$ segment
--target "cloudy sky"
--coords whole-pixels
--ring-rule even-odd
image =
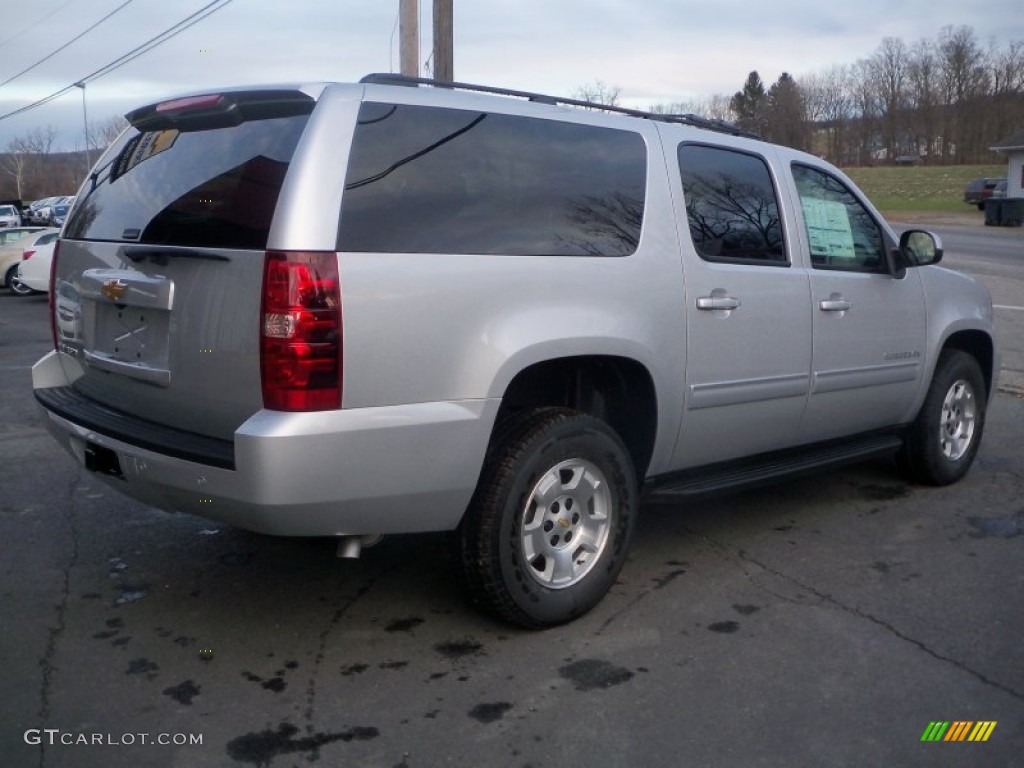
[[[899,37],[910,45],[923,38],[936,39],[944,26],[971,26],[981,46],[1005,48],[1010,41],[1024,40],[1024,18],[1020,0],[657,0],[455,0],[455,77],[459,80],[566,95],[597,80],[621,88],[621,101],[632,106],[685,101],[738,90],[755,68],[768,85],[785,70],[797,77],[870,56],[884,37]],[[109,118],[141,104],[185,91],[251,83],[357,79],[370,71],[398,71],[397,0],[217,0],[219,10],[157,48],[86,86],[89,121]],[[17,3],[18,17],[4,12],[0,40],[0,151],[12,138],[40,126],[53,125],[59,132],[58,146],[69,149],[82,145],[82,91],[74,88],[43,106],[13,117],[3,116],[74,84],[210,4],[211,0],[122,0],[35,0]],[[431,0],[421,0],[421,59],[425,64],[431,53]],[[112,16],[74,42],[64,45],[123,4]],[[51,54],[46,61],[25,74],[15,75]]]

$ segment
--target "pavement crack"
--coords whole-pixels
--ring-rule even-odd
[[[949,664],[986,685],[999,690],[1020,701],[1024,701],[1024,693],[990,678],[959,660],[941,653],[931,648],[921,641],[903,632],[890,623],[866,611],[846,604],[828,593],[824,593],[792,576],[777,570],[759,561],[742,550],[733,551],[708,536],[691,530],[692,534],[699,536],[720,552],[743,563],[748,563],[754,565],[777,578],[793,584],[818,598],[819,604],[828,604],[846,613],[868,621],[884,629],[897,638],[915,647],[938,661]],[[802,601],[785,597],[757,582],[744,567],[744,572],[754,586],[787,602],[807,605]]]
[[[398,567],[397,565],[382,570],[370,579],[336,609],[330,619],[319,634],[317,650],[312,665],[306,691],[306,707],[304,713],[307,733],[313,734],[313,718],[315,710],[317,680],[319,675],[319,670],[324,658],[329,637],[337,625],[350,609],[376,585],[379,580]]]
[[[593,634],[595,637],[600,636],[617,620],[625,614],[631,611],[647,597],[652,593],[653,589],[647,588],[642,590],[626,604],[613,612],[601,624]]]
[[[66,627],[66,615],[70,593],[71,572],[77,564],[79,556],[79,534],[76,522],[76,505],[75,490],[81,480],[76,472],[72,477],[68,485],[66,511],[64,517],[71,539],[71,553],[61,573],[61,591],[59,603],[55,606],[56,622],[54,626],[50,627],[43,656],[39,662],[41,670],[40,705],[38,712],[39,722],[43,727],[47,727],[50,719],[51,711],[50,695],[53,683],[53,677],[57,669],[53,663],[56,653],[57,644]],[[44,768],[46,757],[46,744],[40,744],[39,767]]]

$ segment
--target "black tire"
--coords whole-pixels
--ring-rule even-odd
[[[946,350],[941,354],[929,389],[919,414],[908,430],[899,457],[900,462],[910,479],[922,483],[941,486],[956,482],[967,473],[978,451],[985,421],[987,399],[984,378],[977,360],[968,353],[958,350]]]
[[[601,420],[569,409],[545,408],[524,413],[499,432],[492,443],[475,493],[458,533],[462,574],[472,602],[507,622],[534,629],[565,623],[586,613],[604,597],[622,569],[633,534],[638,498],[634,466],[618,435]]]
[[[18,265],[16,264],[7,270],[5,277],[5,285],[12,294],[20,296],[30,295],[34,291],[21,283],[17,279],[17,273]]]

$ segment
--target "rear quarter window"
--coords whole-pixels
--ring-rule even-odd
[[[340,218],[338,250],[360,252],[445,253],[532,255],[627,256],[637,249],[642,225],[646,177],[646,144],[639,134],[629,131],[544,119],[462,110],[365,102],[361,109],[350,156]]]

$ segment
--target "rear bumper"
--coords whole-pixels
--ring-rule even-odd
[[[188,458],[175,448],[181,440],[171,440],[168,449],[161,448],[159,433],[139,441],[133,429],[113,429],[114,420],[93,419],[76,407],[52,408],[54,389],[66,387],[54,351],[33,367],[34,386],[50,433],[85,467],[87,454],[109,451],[116,456],[118,473],[110,473],[108,462],[96,476],[129,496],[159,508],[189,513],[262,533],[297,536],[325,536],[448,530],[457,526],[475,488],[499,400],[440,402],[310,413],[257,412],[236,430],[233,443],[233,468],[205,463],[200,452]],[[181,438],[177,430],[168,430],[169,436]]]

